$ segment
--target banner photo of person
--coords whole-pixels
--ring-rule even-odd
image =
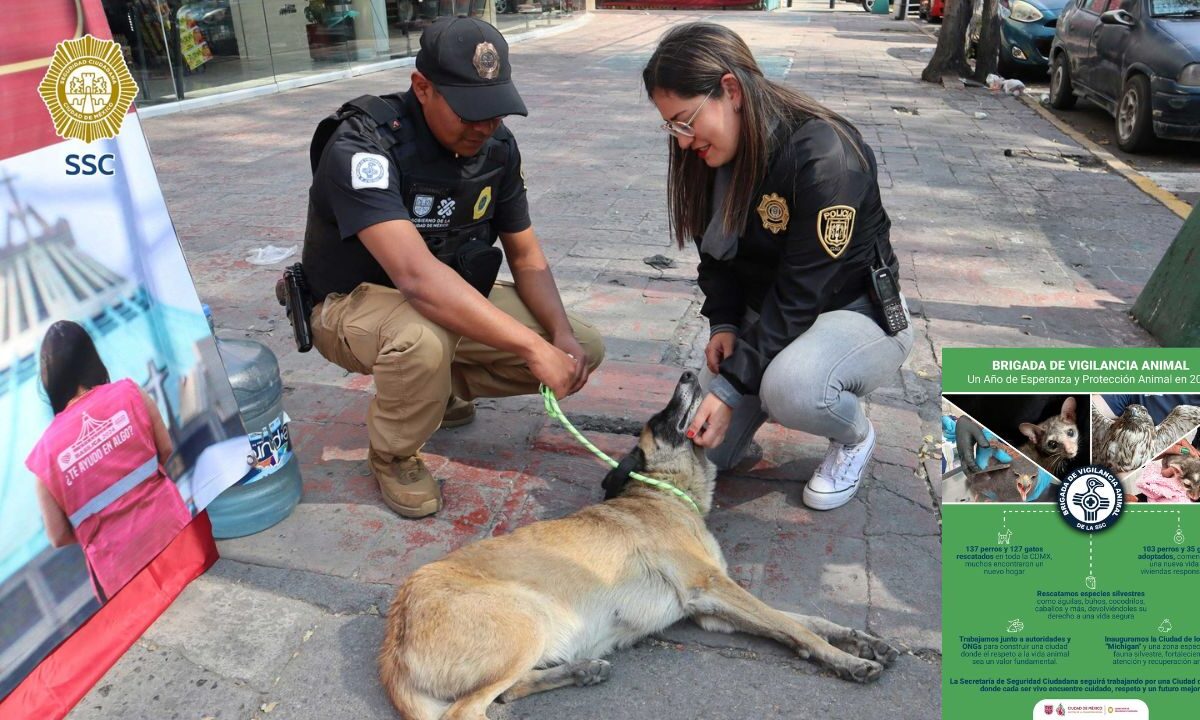
[[[29,4],[14,9],[19,17],[0,24],[0,296],[0,715],[6,715],[5,700],[52,653],[60,676],[72,661],[101,674],[206,563],[179,570],[164,550],[189,532],[199,539],[188,557],[211,564],[216,554],[206,516],[193,521],[211,500],[246,474],[251,450],[232,390],[174,230],[136,114],[127,111],[136,88],[110,35],[99,0]],[[138,579],[147,584],[134,589],[144,601],[149,587],[164,601],[134,627],[121,607],[81,645],[63,644]],[[42,680],[19,701],[18,714],[44,707],[67,708],[83,693],[42,706],[38,694],[63,692],[55,677]]]

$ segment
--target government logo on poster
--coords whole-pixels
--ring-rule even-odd
[[[76,40],[66,40],[57,44],[48,69],[38,88],[52,119],[56,134],[65,139],[78,139],[88,143],[101,139],[115,138],[138,90],[136,84],[125,63],[118,42],[102,40],[87,34]]]

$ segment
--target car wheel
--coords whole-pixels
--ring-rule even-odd
[[[1075,106],[1076,100],[1073,90],[1066,53],[1060,52],[1053,57],[1051,64],[1049,101],[1052,108],[1063,110],[1069,110]]]
[[[495,14],[502,14],[510,12],[510,0],[494,0]]]
[[[861,4],[864,10],[869,13],[871,12],[873,4],[873,0],[862,0]]]
[[[1146,148],[1154,139],[1151,112],[1150,84],[1147,77],[1139,74],[1131,76],[1125,83],[1117,109],[1116,123],[1118,146],[1126,152],[1137,152]]]

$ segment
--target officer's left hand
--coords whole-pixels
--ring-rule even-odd
[[[732,408],[714,394],[709,393],[702,402],[687,432],[687,436],[698,446],[708,448],[716,447],[721,444],[728,429],[733,412]]]
[[[571,332],[567,332],[552,339],[552,344],[572,357],[575,363],[575,367],[572,377],[570,394],[575,393],[583,387],[589,376],[586,353],[582,346]]]

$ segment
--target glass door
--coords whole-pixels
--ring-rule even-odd
[[[274,66],[275,80],[281,82],[316,73],[345,69],[355,57],[359,29],[356,22],[358,14],[348,2],[334,2],[330,0],[261,0],[265,21],[264,33],[269,43],[270,53]]]

